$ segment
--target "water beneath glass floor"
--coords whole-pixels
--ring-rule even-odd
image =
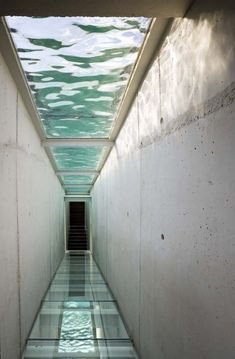
[[[86,359],[90,358],[97,359],[137,359],[138,357],[126,330],[115,301],[111,293],[90,253],[86,252],[82,254],[66,254],[58,269],[56,274],[45,296],[29,337],[27,343],[23,358],[25,359],[48,358],[78,358]]]

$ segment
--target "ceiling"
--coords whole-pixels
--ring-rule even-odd
[[[85,195],[89,193],[113,145],[118,125],[117,116],[124,96],[141,50],[152,19],[141,17],[116,18],[84,17],[7,17],[6,21],[18,55],[19,63],[23,72],[36,109],[43,135],[43,144],[47,149],[49,156],[53,161],[55,170],[67,194],[76,194]]]
[[[0,0],[0,15],[4,16],[8,15],[41,16],[109,16],[119,16],[134,17],[143,16],[151,18],[155,17],[159,19],[174,17],[183,17],[192,0],[130,0],[98,0],[76,0],[39,0],[35,1],[29,0]]]

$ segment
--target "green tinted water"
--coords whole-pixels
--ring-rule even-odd
[[[87,176],[81,175],[65,175],[67,176],[62,176],[62,180],[65,185],[84,184],[91,184],[93,181],[95,176],[93,175],[85,175]]]
[[[24,70],[37,105],[38,110],[48,137],[108,137],[119,104],[126,87],[132,68],[135,62],[149,24],[149,19],[143,18],[115,18],[57,17],[38,18],[24,17],[6,17]]]
[[[7,21],[24,71],[46,133],[47,138],[74,138],[79,137],[104,138],[108,137],[117,113],[118,108],[149,25],[151,19],[139,18],[55,17],[7,17]],[[96,169],[103,157],[103,149],[99,147],[84,148],[85,147],[55,147],[51,149],[58,169]],[[95,176],[63,176],[62,180],[64,184],[91,184]],[[90,193],[87,188],[68,189],[69,193]]]
[[[71,170],[78,169],[97,169],[103,150],[103,148],[99,146],[100,147],[55,147],[51,149],[53,155],[59,170],[67,169]]]

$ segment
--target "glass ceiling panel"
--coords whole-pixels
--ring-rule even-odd
[[[84,175],[86,176],[78,175],[67,175],[65,176],[61,176],[61,178],[63,182],[65,185],[74,184],[91,184],[93,181],[95,176],[93,175]]]
[[[88,193],[91,189],[91,185],[85,185],[81,187],[82,186],[76,187],[69,187],[68,185],[64,185],[64,189],[67,191],[72,191],[82,193]]]
[[[65,190],[66,194],[71,195],[89,195],[89,191],[88,190],[80,189],[75,190],[73,189],[69,190],[67,189]]]
[[[51,150],[58,168],[59,169],[71,169],[69,170],[78,169],[97,169],[104,149],[98,145],[93,147],[52,147]]]
[[[133,18],[63,17],[7,17],[7,21],[24,70],[48,138],[64,137],[68,138],[81,137],[108,137],[111,128],[137,56],[144,39],[150,20],[145,18]]]
[[[87,193],[91,190],[91,186],[85,186],[87,187],[83,186],[85,187],[72,188],[72,189],[66,186],[64,187],[66,191],[68,191],[72,190],[76,192],[81,193],[81,192],[83,193]]]

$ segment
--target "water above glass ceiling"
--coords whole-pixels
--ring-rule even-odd
[[[7,17],[7,22],[32,94],[47,137],[59,139],[82,138],[108,138],[116,117],[119,106],[150,22],[150,19],[138,18],[55,17]],[[53,149],[52,153],[58,163],[58,154],[63,161],[60,165],[67,163],[65,169],[74,164],[76,155],[84,165],[87,161],[87,167],[94,162],[89,156],[95,151],[86,151],[80,148],[68,151],[68,146],[65,148]],[[103,151],[99,151],[100,158],[95,161],[101,163]],[[74,158],[70,157],[72,152]]]

